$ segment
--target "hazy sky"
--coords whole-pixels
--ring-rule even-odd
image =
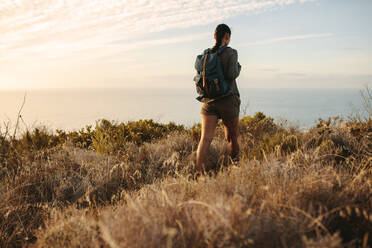
[[[195,72],[193,66],[196,55],[214,43],[213,36],[214,29],[217,24],[223,22],[232,28],[231,46],[238,49],[242,72],[238,81],[239,87],[271,88],[294,87],[357,88],[372,81],[372,0],[366,0],[166,0],[0,0],[0,88],[143,87],[174,87],[185,88],[194,87],[192,79]]]

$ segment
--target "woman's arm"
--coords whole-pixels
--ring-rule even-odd
[[[228,64],[228,68],[227,72],[226,79],[230,81],[235,79],[239,76],[241,68],[241,66],[238,61],[238,55],[237,50],[233,49],[231,49],[231,54],[229,55]]]

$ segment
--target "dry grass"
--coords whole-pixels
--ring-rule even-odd
[[[198,125],[189,130],[176,130],[165,137],[144,142],[120,139],[116,135],[116,128],[127,129],[110,125],[110,135],[117,137],[118,147],[112,141],[100,143],[100,153],[92,146],[87,145],[97,134],[97,129],[68,134],[61,132],[57,135],[33,132],[14,142],[2,136],[0,150],[1,171],[0,176],[0,247],[28,246],[33,247],[368,247],[372,247],[372,120],[340,122],[336,119],[320,120],[317,126],[305,132],[276,125],[271,118],[259,113],[255,116],[243,118],[240,138],[242,158],[237,167],[229,164],[227,145],[220,129],[212,145],[210,161],[210,175],[193,179],[195,152],[199,133]],[[116,152],[112,152],[108,147],[115,147]],[[106,135],[101,129],[98,136]]]

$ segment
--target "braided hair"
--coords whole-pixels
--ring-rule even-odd
[[[227,34],[231,35],[231,31],[229,27],[225,24],[220,24],[216,27],[215,32],[216,44],[212,47],[211,52],[213,53],[217,51],[218,50],[222,43],[222,41],[226,33],[229,33]]]

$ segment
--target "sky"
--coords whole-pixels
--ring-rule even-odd
[[[372,0],[178,0],[10,0],[0,0],[0,89],[71,88],[185,88],[195,87],[192,79],[195,73],[194,62],[197,55],[214,44],[213,34],[216,26],[220,23],[227,23],[232,31],[230,46],[237,49],[242,69],[237,85],[242,88],[360,88],[364,85],[372,83],[372,30],[371,26]]]

